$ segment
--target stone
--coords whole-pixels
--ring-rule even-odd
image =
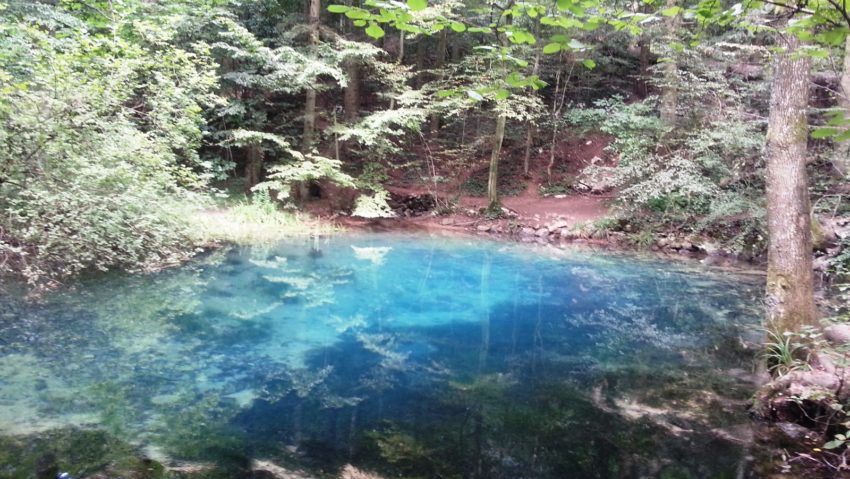
[[[568,227],[569,225],[566,221],[562,220],[558,220],[548,225],[548,229],[552,230],[552,231],[561,229],[562,228]]]
[[[519,235],[525,237],[534,236],[536,232],[533,228],[528,227],[524,227],[519,231]]]
[[[836,370],[835,363],[829,355],[822,351],[815,351],[810,357],[810,364],[813,368],[821,370],[827,373],[834,374]]]
[[[827,340],[838,345],[850,343],[850,324],[835,324],[824,329],[824,334]]]
[[[550,233],[549,229],[543,227],[539,229],[535,233],[537,237],[547,237]]]
[[[482,232],[488,232],[491,230],[491,226],[490,225],[482,224],[484,225],[479,225],[476,227],[477,231]]]
[[[442,225],[452,225],[454,224],[454,220],[451,218],[445,218],[440,221],[441,226]]]

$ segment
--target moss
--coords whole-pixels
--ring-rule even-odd
[[[10,479],[26,478],[53,479],[58,473],[66,472],[75,477],[87,477],[100,474],[110,477],[120,477],[128,479],[159,479],[165,477],[165,469],[161,464],[141,456],[137,449],[100,430],[89,430],[73,428],[62,428],[39,434],[20,436],[0,437],[0,476]]]

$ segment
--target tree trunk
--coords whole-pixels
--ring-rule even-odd
[[[504,137],[505,126],[506,122],[506,116],[502,113],[497,117],[496,129],[493,141],[489,170],[488,183],[488,208],[492,210],[499,207],[499,200],[497,187],[498,177],[498,165],[500,157],[501,148]]]
[[[316,109],[316,90],[308,87],[305,97],[304,122],[302,141],[302,152],[307,153],[311,148],[314,142]],[[319,43],[319,29],[321,2],[320,0],[310,0],[308,15],[308,44],[313,47]]]
[[[636,94],[639,98],[643,99],[647,97],[649,93],[648,83],[650,55],[650,43],[646,34],[642,34],[638,42],[639,50],[639,66],[638,79],[636,83]]]
[[[360,66],[359,61],[355,58],[347,58],[344,63],[346,74],[348,78],[348,83],[344,92],[344,118],[347,123],[353,123],[359,118],[360,94]]]
[[[246,157],[245,170],[245,192],[250,193],[252,188],[260,182],[264,159],[264,153],[260,145],[251,145],[246,147],[245,148]]]
[[[528,121],[526,127],[526,138],[523,162],[523,172],[525,177],[529,177],[530,167],[530,162],[531,150],[533,143],[534,124],[533,121]],[[532,70],[532,75],[537,75],[539,71],[540,55],[541,51],[538,49],[535,54],[534,64]],[[539,28],[535,28],[534,33],[535,37],[539,37]],[[536,92],[531,92],[532,95],[536,96]]]
[[[663,66],[662,72],[663,82],[661,95],[660,118],[665,125],[669,127],[674,127],[676,123],[678,102],[678,66],[671,55]],[[669,46],[676,41],[676,34],[680,21],[680,16],[678,14],[668,18],[665,22],[665,34],[663,38],[664,43]],[[677,6],[677,0],[667,0],[665,7],[672,8]]]
[[[840,89],[838,101],[842,109],[845,117],[850,117],[850,35],[848,35],[845,45],[843,68],[840,80]],[[850,171],[850,141],[836,142],[832,160],[832,164],[842,176],[847,176]]]
[[[787,50],[777,56],[774,62],[766,152],[767,178],[767,213],[769,240],[766,297],[768,327],[778,332],[797,331],[804,325],[814,325],[816,317],[813,292],[811,214],[806,167],[806,156],[808,129],[807,112],[809,91],[810,57],[796,54],[800,41],[791,35],[786,37]]]
[[[444,67],[447,47],[447,33],[445,29],[439,33],[435,63],[435,69],[439,70]],[[436,112],[430,115],[430,125],[429,129],[432,135],[438,131],[440,126],[440,117]]]

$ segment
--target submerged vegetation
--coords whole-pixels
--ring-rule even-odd
[[[316,242],[305,239],[265,246],[220,249],[190,266],[156,273],[155,277],[129,276],[89,279],[75,292],[52,295],[40,304],[6,300],[0,302],[4,338],[0,368],[4,378],[0,416],[10,453],[30,453],[0,458],[11,477],[27,477],[32,463],[40,459],[73,476],[120,475],[146,457],[153,477],[180,477],[180,471],[194,469],[193,477],[250,477],[256,461],[266,461],[316,477],[333,476],[348,463],[386,477],[532,476],[728,475],[747,459],[737,440],[761,455],[736,429],[749,421],[740,405],[754,387],[746,373],[759,312],[750,306],[756,284],[635,257],[588,257],[564,252],[550,258],[523,247],[441,238],[428,239],[390,235],[346,235]],[[700,300],[681,305],[678,296],[700,290]],[[79,444],[76,456],[65,443]],[[582,287],[599,292],[588,297]],[[741,294],[727,295],[733,285]],[[472,294],[453,294],[462,287]]]

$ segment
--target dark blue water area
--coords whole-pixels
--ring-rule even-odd
[[[466,237],[350,234],[330,238],[293,240],[272,246],[223,249],[184,267],[149,275],[105,275],[38,303],[0,300],[0,430],[7,435],[36,435],[67,426],[104,429],[161,461],[203,461],[215,463],[260,458],[328,474],[348,463],[392,477],[482,477],[505,478],[624,477],[745,477],[752,474],[755,450],[744,405],[755,388],[750,380],[758,331],[761,285],[757,278],[707,270],[695,263],[677,264],[643,256],[507,244]]]

